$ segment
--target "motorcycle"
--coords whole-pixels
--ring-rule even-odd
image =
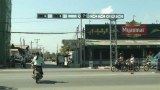
[[[112,73],[113,72],[117,71],[121,70],[120,71],[124,72],[132,70],[135,71],[139,71],[140,69],[140,68],[139,64],[135,62],[134,64],[131,64],[129,60],[124,61],[126,62],[119,64],[120,63],[116,62],[115,63],[111,68]]]
[[[33,74],[32,78],[35,79],[36,83],[40,83],[39,82],[43,77],[41,73],[39,72],[41,71],[40,68],[36,68],[38,67],[34,68]]]
[[[147,61],[145,65],[144,66],[144,71],[149,71],[151,69],[157,69],[157,65],[156,64],[152,64],[152,62],[151,61]]]

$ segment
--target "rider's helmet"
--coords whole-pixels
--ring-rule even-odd
[[[123,53],[120,53],[119,56],[123,56]]]
[[[134,57],[133,53],[132,55],[131,53],[131,57]]]
[[[36,55],[39,56],[39,52],[36,52]]]

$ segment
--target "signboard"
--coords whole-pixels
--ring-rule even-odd
[[[118,24],[117,27],[117,39],[155,39],[160,38],[160,24],[144,24],[137,26],[128,26],[124,24]],[[101,39],[101,40],[105,39],[109,40],[110,39],[109,24],[97,25],[93,25],[89,24],[85,26],[85,33],[86,39]]]
[[[147,34],[146,27],[147,26],[124,26],[126,25],[122,26],[122,30],[121,31],[122,35],[123,35],[133,34],[131,35],[136,34],[146,35]]]
[[[109,25],[85,25],[85,35],[86,39],[109,39],[110,35],[109,37]]]

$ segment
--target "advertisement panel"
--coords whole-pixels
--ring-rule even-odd
[[[122,26],[122,30],[121,31],[122,35],[123,35],[133,34],[131,35],[136,34],[146,35],[147,34],[146,27],[147,26],[124,26],[126,25]]]
[[[160,38],[160,24],[144,24],[137,26],[128,26],[124,24],[118,24],[117,27],[117,39],[155,39]],[[85,33],[86,39],[101,39],[101,40],[105,39],[109,40],[110,38],[109,28],[109,24],[97,25],[89,25],[91,24],[85,26]]]

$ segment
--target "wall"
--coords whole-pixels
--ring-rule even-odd
[[[6,65],[7,63],[7,61],[9,57],[10,44],[10,40],[11,36],[10,33],[7,33],[11,31],[11,0],[0,0],[0,65]]]

